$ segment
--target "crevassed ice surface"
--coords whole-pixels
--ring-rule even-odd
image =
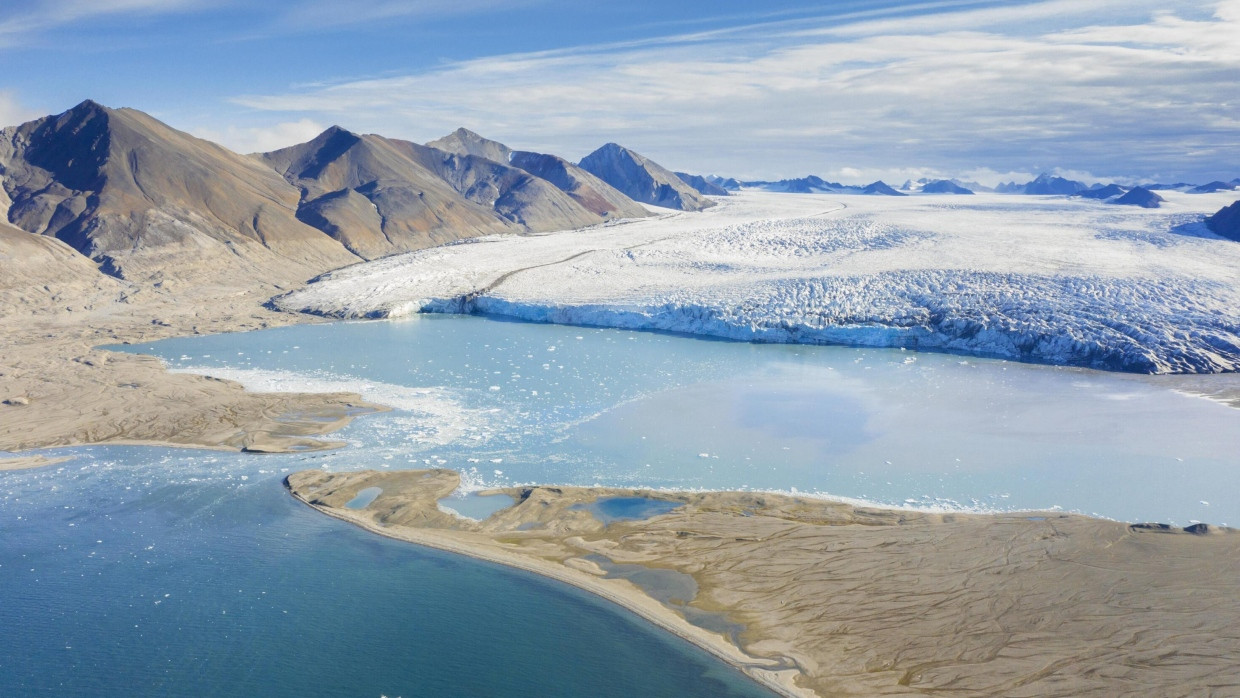
[[[494,237],[397,256],[337,271],[277,301],[282,307],[337,317],[388,317],[420,312],[481,312],[534,321],[673,331],[763,342],[826,343],[930,349],[1142,373],[1205,373],[1240,369],[1240,244],[1212,235],[1202,222],[1205,215],[1231,202],[1235,193],[1193,195],[1166,191],[1164,208],[1149,210],[1078,199],[1003,195],[890,197],[779,194],[744,192],[707,211],[529,237]]]
[[[1214,393],[1240,388],[1240,375],[1145,376],[887,349],[755,344],[705,340],[665,334],[498,321],[476,317],[431,315],[396,321],[338,323],[183,339],[129,348],[159,354],[173,367],[242,381],[255,390],[352,390],[399,409],[361,419],[339,434],[354,445],[341,451],[266,459],[336,469],[446,467],[465,471],[468,489],[516,482],[815,492],[890,505],[983,511],[1058,508],[1132,521],[1240,523],[1240,410],[1198,396],[1205,382]]]

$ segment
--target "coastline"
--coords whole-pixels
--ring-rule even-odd
[[[67,457],[50,457],[39,455],[21,456],[0,458],[0,472],[35,469],[55,465],[71,459]]]
[[[356,416],[388,410],[353,393],[251,393],[238,383],[197,375],[170,372],[156,357],[102,350],[100,345],[147,342],[179,336],[243,331],[322,321],[315,317],[270,311],[261,306],[271,289],[205,288],[193,292],[155,294],[147,289],[107,287],[103,290],[74,288],[56,290],[87,298],[79,307],[53,306],[45,300],[0,293],[0,305],[13,311],[0,317],[0,351],[7,361],[0,369],[0,451],[19,453],[36,449],[101,444],[149,445],[267,453],[322,450],[340,447],[343,442],[313,438],[339,430]]]
[[[778,668],[778,662],[753,657],[722,637],[691,624],[632,585],[606,584],[597,576],[580,570],[510,554],[459,538],[455,538],[445,532],[402,528],[398,530],[383,527],[361,516],[342,509],[319,506],[290,487],[285,477],[285,485],[293,497],[312,509],[386,538],[431,548],[525,571],[579,588],[614,604],[665,631],[708,652],[775,693],[786,698],[816,698],[817,694],[796,686],[794,680],[798,672],[794,669]]]
[[[607,599],[704,649],[784,696],[883,695],[1123,695],[1137,678],[1150,690],[1228,685],[1240,677],[1232,659],[1240,649],[1240,634],[1232,625],[1240,616],[1240,538],[1229,529],[1128,524],[1057,512],[1011,514],[937,514],[854,506],[837,502],[751,492],[675,492],[603,488],[535,487],[496,489],[518,502],[481,522],[450,516],[434,504],[460,483],[452,470],[334,473],[306,471],[289,475],[284,484],[295,498],[321,512],[383,536],[514,567],[568,583]],[[693,609],[721,614],[745,629],[731,637],[703,629],[626,579],[600,576],[599,554],[622,566],[674,571],[692,576],[698,586]],[[644,496],[681,503],[678,512],[603,526],[579,505],[607,496]],[[363,509],[343,506],[365,486],[384,491]]]

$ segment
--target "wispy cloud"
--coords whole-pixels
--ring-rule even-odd
[[[287,29],[302,29],[324,27],[336,28],[343,24],[355,24],[393,19],[441,18],[497,10],[509,10],[542,3],[547,0],[376,0],[364,3],[343,3],[338,0],[310,0],[297,3],[282,14],[279,23]]]
[[[1085,2],[1050,0],[1022,5],[979,8],[957,5],[908,17],[865,17],[784,23],[671,37],[643,44],[491,57],[447,65],[428,72],[296,89],[286,93],[235,97],[237,104],[423,140],[462,124],[520,146],[580,155],[605,140],[620,140],[676,166],[749,175],[832,171],[847,166],[866,172],[1034,171],[1061,167],[1113,174],[1149,174],[1222,171],[1240,161],[1240,129],[1235,110],[1240,94],[1240,0],[1219,3],[1206,13],[1194,2],[1167,11],[1165,1]]]
[[[79,21],[113,15],[157,15],[197,9],[208,5],[210,0],[38,0],[26,3],[15,2],[0,10],[0,47],[18,45],[31,36],[45,30]]]

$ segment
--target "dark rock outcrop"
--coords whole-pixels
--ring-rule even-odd
[[[1165,201],[1161,196],[1149,190],[1142,187],[1135,187],[1124,195],[1109,202],[1113,204],[1122,205],[1138,206],[1144,208],[1159,208],[1160,204]]]
[[[1240,200],[1230,205],[1221,209],[1206,220],[1207,226],[1215,233],[1225,238],[1240,242]]]
[[[861,190],[861,193],[867,195],[905,196],[907,195],[894,189],[880,180],[868,185]]]

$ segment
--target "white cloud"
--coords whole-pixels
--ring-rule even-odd
[[[247,127],[229,126],[221,128],[203,127],[192,127],[185,129],[194,135],[220,144],[236,152],[245,154],[270,151],[308,141],[323,132],[328,126],[307,118],[298,120],[278,123],[264,127]]]
[[[428,72],[296,89],[283,94],[238,96],[235,102],[253,108],[348,122],[345,126],[426,141],[462,124],[515,146],[579,155],[608,140],[619,140],[674,167],[750,176],[776,176],[796,172],[834,172],[847,165],[863,172],[1040,171],[1059,167],[1110,173],[1221,172],[1240,161],[1240,136],[1234,104],[1240,103],[1240,13],[1235,0],[1219,4],[1211,17],[1189,2],[1173,13],[1145,0],[1091,3],[1052,0],[1020,6],[940,12],[908,18],[834,22],[818,29],[731,31],[634,46],[499,56],[448,65]]]
[[[307,2],[300,2],[283,15],[282,22],[286,28],[307,28],[360,23],[399,18],[410,19],[453,16],[498,10],[509,10],[538,3],[544,0],[374,0],[364,3],[344,3],[337,0],[311,0]]]
[[[12,91],[0,90],[0,128],[21,124],[41,116],[38,112],[22,104]]]

